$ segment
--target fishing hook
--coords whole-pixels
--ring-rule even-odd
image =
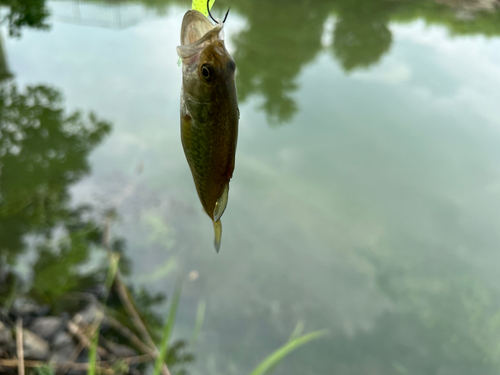
[[[226,13],[222,23],[224,24],[226,20],[230,10],[230,7],[229,7]]]
[[[207,0],[207,7],[208,13],[210,17],[215,23],[220,24],[220,22],[219,22],[214,18],[210,12],[210,5],[209,7],[210,0]],[[227,18],[228,14],[230,10],[230,7],[229,7],[222,22],[224,24]]]

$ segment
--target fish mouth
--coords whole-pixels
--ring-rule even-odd
[[[223,40],[223,24],[214,25],[201,13],[195,10],[188,10],[184,16],[181,28],[181,46],[177,47],[178,56],[182,59],[189,58],[199,53],[208,45],[218,40]]]

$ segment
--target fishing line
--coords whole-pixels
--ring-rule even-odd
[[[210,11],[210,5],[209,7],[210,0],[207,0],[207,10],[210,17],[216,24],[220,24],[220,22],[215,19],[212,15]],[[224,24],[226,20],[230,10],[230,7],[229,7],[222,22],[222,24]]]

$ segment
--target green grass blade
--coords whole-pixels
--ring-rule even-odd
[[[89,352],[89,358],[88,356],[89,365],[87,374],[90,375],[95,375],[96,373],[96,367],[95,369],[96,361],[97,347],[98,337],[99,327],[94,334],[93,338],[92,339],[91,346]]]
[[[97,350],[99,334],[100,326],[101,320],[102,322],[104,312],[100,311],[96,316],[98,323],[93,335],[89,351],[89,355],[88,359],[89,365],[87,373],[89,375],[96,375],[96,366]],[[119,254],[111,253],[109,258],[110,264],[105,283],[106,292],[104,300],[106,302],[117,272],[120,256]]]
[[[105,283],[106,292],[105,297],[105,302],[107,299],[110,291],[114,281],[118,268],[120,256],[120,254],[115,253],[111,253],[110,258],[110,264],[107,275]]]
[[[305,325],[304,321],[300,320],[299,320],[296,326],[289,339],[289,341],[291,341],[301,336],[304,330]]]
[[[166,323],[163,329],[162,339],[161,340],[159,354],[156,360],[153,375],[159,375],[168,349],[170,337],[172,332],[175,321],[176,315],[181,293],[182,285],[181,279],[179,279],[175,287],[173,296]]]
[[[286,342],[288,343],[300,337],[304,331],[305,325],[305,323],[301,320],[299,320],[296,326],[290,336],[288,341]],[[271,373],[278,364],[278,362],[270,367],[266,370],[267,373]]]
[[[311,341],[315,340],[324,336],[327,334],[327,330],[322,330],[310,333],[294,339],[288,342],[283,346],[274,352],[270,355],[255,368],[249,375],[262,375],[266,374],[269,370],[277,364],[287,355],[294,350],[303,345]]]
[[[203,300],[198,303],[197,314],[192,336],[190,344],[191,348],[195,346],[202,327],[204,319],[206,308],[206,304]]]

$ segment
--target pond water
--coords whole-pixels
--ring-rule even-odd
[[[227,47],[237,63],[237,85],[241,115],[236,167],[224,218],[221,253],[214,252],[212,223],[202,210],[180,142],[179,105],[181,73],[176,52],[183,13],[190,7],[189,1],[62,1],[36,2],[34,13],[2,29],[3,56],[0,119],[0,267],[16,270],[33,296],[55,299],[80,284],[80,276],[105,265],[95,241],[58,249],[52,245],[58,232],[79,233],[71,220],[80,215],[79,207],[86,204],[96,222],[109,208],[117,211],[111,234],[127,260],[127,283],[152,295],[170,295],[176,278],[186,274],[174,337],[190,338],[199,301],[205,301],[207,308],[193,363],[186,367],[191,374],[245,374],[287,339],[300,321],[305,332],[327,328],[329,335],[294,352],[275,369],[275,374],[420,374],[424,375],[499,374],[500,365],[500,16],[494,1],[311,0],[307,1],[219,0],[213,10],[219,17],[231,6],[225,30]],[[156,311],[164,316],[169,304],[157,304]]]

